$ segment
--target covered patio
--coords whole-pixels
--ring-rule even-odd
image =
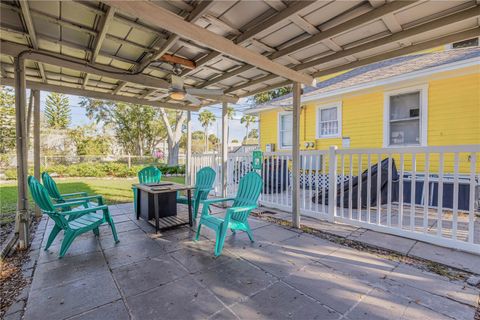
[[[452,280],[406,263],[390,259],[386,256],[345,246],[293,229],[280,226],[258,218],[251,218],[250,222],[257,241],[252,245],[244,233],[228,236],[223,254],[217,258],[212,257],[215,235],[205,232],[198,242],[191,241],[195,233],[187,227],[157,234],[149,223],[133,218],[131,204],[111,206],[121,242],[116,246],[105,227],[99,239],[87,234],[73,244],[68,254],[62,259],[58,260],[59,238],[48,251],[35,249],[36,268],[25,310],[25,319],[274,319],[473,319],[478,301],[478,289],[466,286],[462,280]],[[52,220],[43,219],[35,236],[33,247],[38,249],[47,240],[41,235],[53,227]],[[214,214],[224,214],[223,209],[215,208]]]
[[[24,269],[33,277],[31,285],[6,317],[30,319],[203,319],[207,318],[384,319],[472,319],[478,306],[479,288],[466,283],[466,278],[480,273],[480,269],[455,270],[443,276],[426,270],[405,258],[399,259],[388,251],[358,250],[343,243],[310,235],[302,229],[300,121],[302,86],[315,86],[317,78],[387,59],[479,36],[480,8],[478,1],[228,1],[145,1],[1,1],[1,85],[15,86],[18,190],[17,231],[18,249],[31,251],[31,264]],[[110,210],[116,223],[120,242],[116,245],[109,233],[101,229],[99,238],[90,233],[80,236],[63,259],[58,259],[61,237],[45,252],[43,247],[54,222],[45,217],[41,219],[32,241],[29,230],[31,218],[27,191],[28,118],[33,118],[35,177],[40,178],[40,90],[185,111],[187,119],[186,182],[193,185],[191,113],[203,107],[222,104],[222,138],[220,180],[220,196],[228,195],[228,107],[247,97],[283,86],[293,87],[292,176],[289,213],[285,213],[285,223],[274,224],[270,219],[248,218],[257,240],[252,245],[244,233],[228,234],[223,255],[213,258],[214,235],[204,230],[200,241],[193,243],[194,230],[189,227],[158,233],[146,222],[135,218],[132,204],[112,206]],[[28,117],[26,89],[35,90],[32,115]],[[473,241],[474,226],[469,228],[468,252],[479,248]],[[322,212],[332,223],[338,210],[331,206]],[[336,191],[337,182],[333,171],[328,187]],[[330,203],[337,203],[334,191],[327,194]],[[224,215],[224,208],[215,208],[214,214]],[[474,221],[473,203],[468,215]],[[337,150],[333,147],[328,151],[335,158]],[[354,229],[345,238],[357,236]],[[478,146],[466,152],[478,153]],[[328,167],[337,168],[333,159]],[[37,218],[42,214],[35,207]]]

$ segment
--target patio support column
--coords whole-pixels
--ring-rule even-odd
[[[15,225],[19,242],[18,249],[26,249],[29,242],[29,219],[27,189],[27,176],[28,172],[27,155],[27,145],[28,143],[26,125],[26,84],[24,59],[20,57],[16,57],[14,61],[15,69],[15,100],[16,122],[16,144],[17,166],[17,195],[18,193],[17,209]]]
[[[292,132],[293,130],[292,147],[292,216],[292,223],[295,228],[300,228],[300,125],[301,103],[301,85],[297,82],[293,82],[293,124]]]
[[[221,162],[221,166],[222,166],[221,170],[222,186],[221,191],[224,198],[227,196],[227,177],[228,173],[227,171],[228,149],[228,103],[223,101],[222,106],[222,129]]]
[[[33,90],[34,103],[33,118],[33,134],[34,156],[34,176],[40,181],[40,170],[41,163],[40,158],[41,154],[40,147],[40,90]],[[39,207],[35,205],[35,217],[41,217],[41,212]]]
[[[191,170],[192,142],[191,121],[191,111],[187,111],[187,122],[186,127],[187,131],[186,152],[185,175],[186,173],[186,185],[191,184],[192,181],[191,176]]]

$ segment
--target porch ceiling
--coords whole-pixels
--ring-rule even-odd
[[[108,1],[110,6],[103,2],[67,1],[1,1],[0,54],[2,83],[11,85],[14,74],[13,57],[28,49],[27,86],[95,97],[174,108],[194,110],[198,108],[169,100],[165,95],[172,70],[171,57],[189,60],[182,72],[187,87],[222,89],[229,95],[243,97],[301,80],[339,71],[458,40],[480,35],[480,4],[476,1],[281,1],[185,1],[178,0],[149,3],[138,3],[133,11],[129,10],[127,2]],[[154,8],[160,14],[175,14],[172,18],[176,25],[164,25],[151,19],[142,6]],[[202,28],[195,34],[184,21]],[[203,105],[211,104],[215,100],[203,99]]]

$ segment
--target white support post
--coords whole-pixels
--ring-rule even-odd
[[[40,158],[41,154],[40,147],[40,90],[33,90],[34,99],[33,122],[34,158],[34,176],[40,181],[40,174],[41,168],[40,170],[41,163]],[[35,217],[41,217],[41,211],[39,207],[35,205]]]
[[[300,125],[301,103],[301,86],[299,82],[294,82],[293,87],[293,128],[292,151],[292,184],[293,188],[292,193],[292,223],[295,228],[300,228]]]
[[[16,142],[17,164],[17,181],[18,197],[16,219],[16,231],[18,234],[19,243],[18,248],[22,250],[26,249],[28,247],[29,239],[29,221],[27,183],[28,168],[26,159],[27,150],[26,110],[26,84],[24,59],[17,57],[15,60],[15,98],[16,120]]]
[[[337,160],[336,156],[337,146],[329,146],[329,166],[328,170],[329,174],[329,178],[328,201],[328,212],[329,216],[328,220],[333,223],[335,218],[337,207]]]
[[[191,176],[191,168],[192,162],[191,164],[192,152],[192,144],[191,115],[191,111],[187,111],[187,121],[186,125],[187,133],[186,154],[185,174],[186,184],[191,184],[192,181]]]
[[[221,191],[223,198],[227,197],[227,170],[228,148],[228,103],[223,102],[222,107],[222,133],[221,158],[222,186]]]

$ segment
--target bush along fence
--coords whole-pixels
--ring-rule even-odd
[[[66,165],[59,164],[55,165],[50,165],[47,167],[41,167],[41,171],[47,171],[55,176],[62,177],[136,177],[138,172],[147,165],[129,165],[125,163],[108,162],[110,163],[81,163]],[[185,175],[185,165],[170,166],[163,164],[150,164],[158,167],[161,171],[163,175]],[[3,170],[4,177],[1,179],[14,180],[17,178],[16,173],[16,168],[12,168]],[[33,169],[32,166],[29,170],[29,174],[33,176]]]

